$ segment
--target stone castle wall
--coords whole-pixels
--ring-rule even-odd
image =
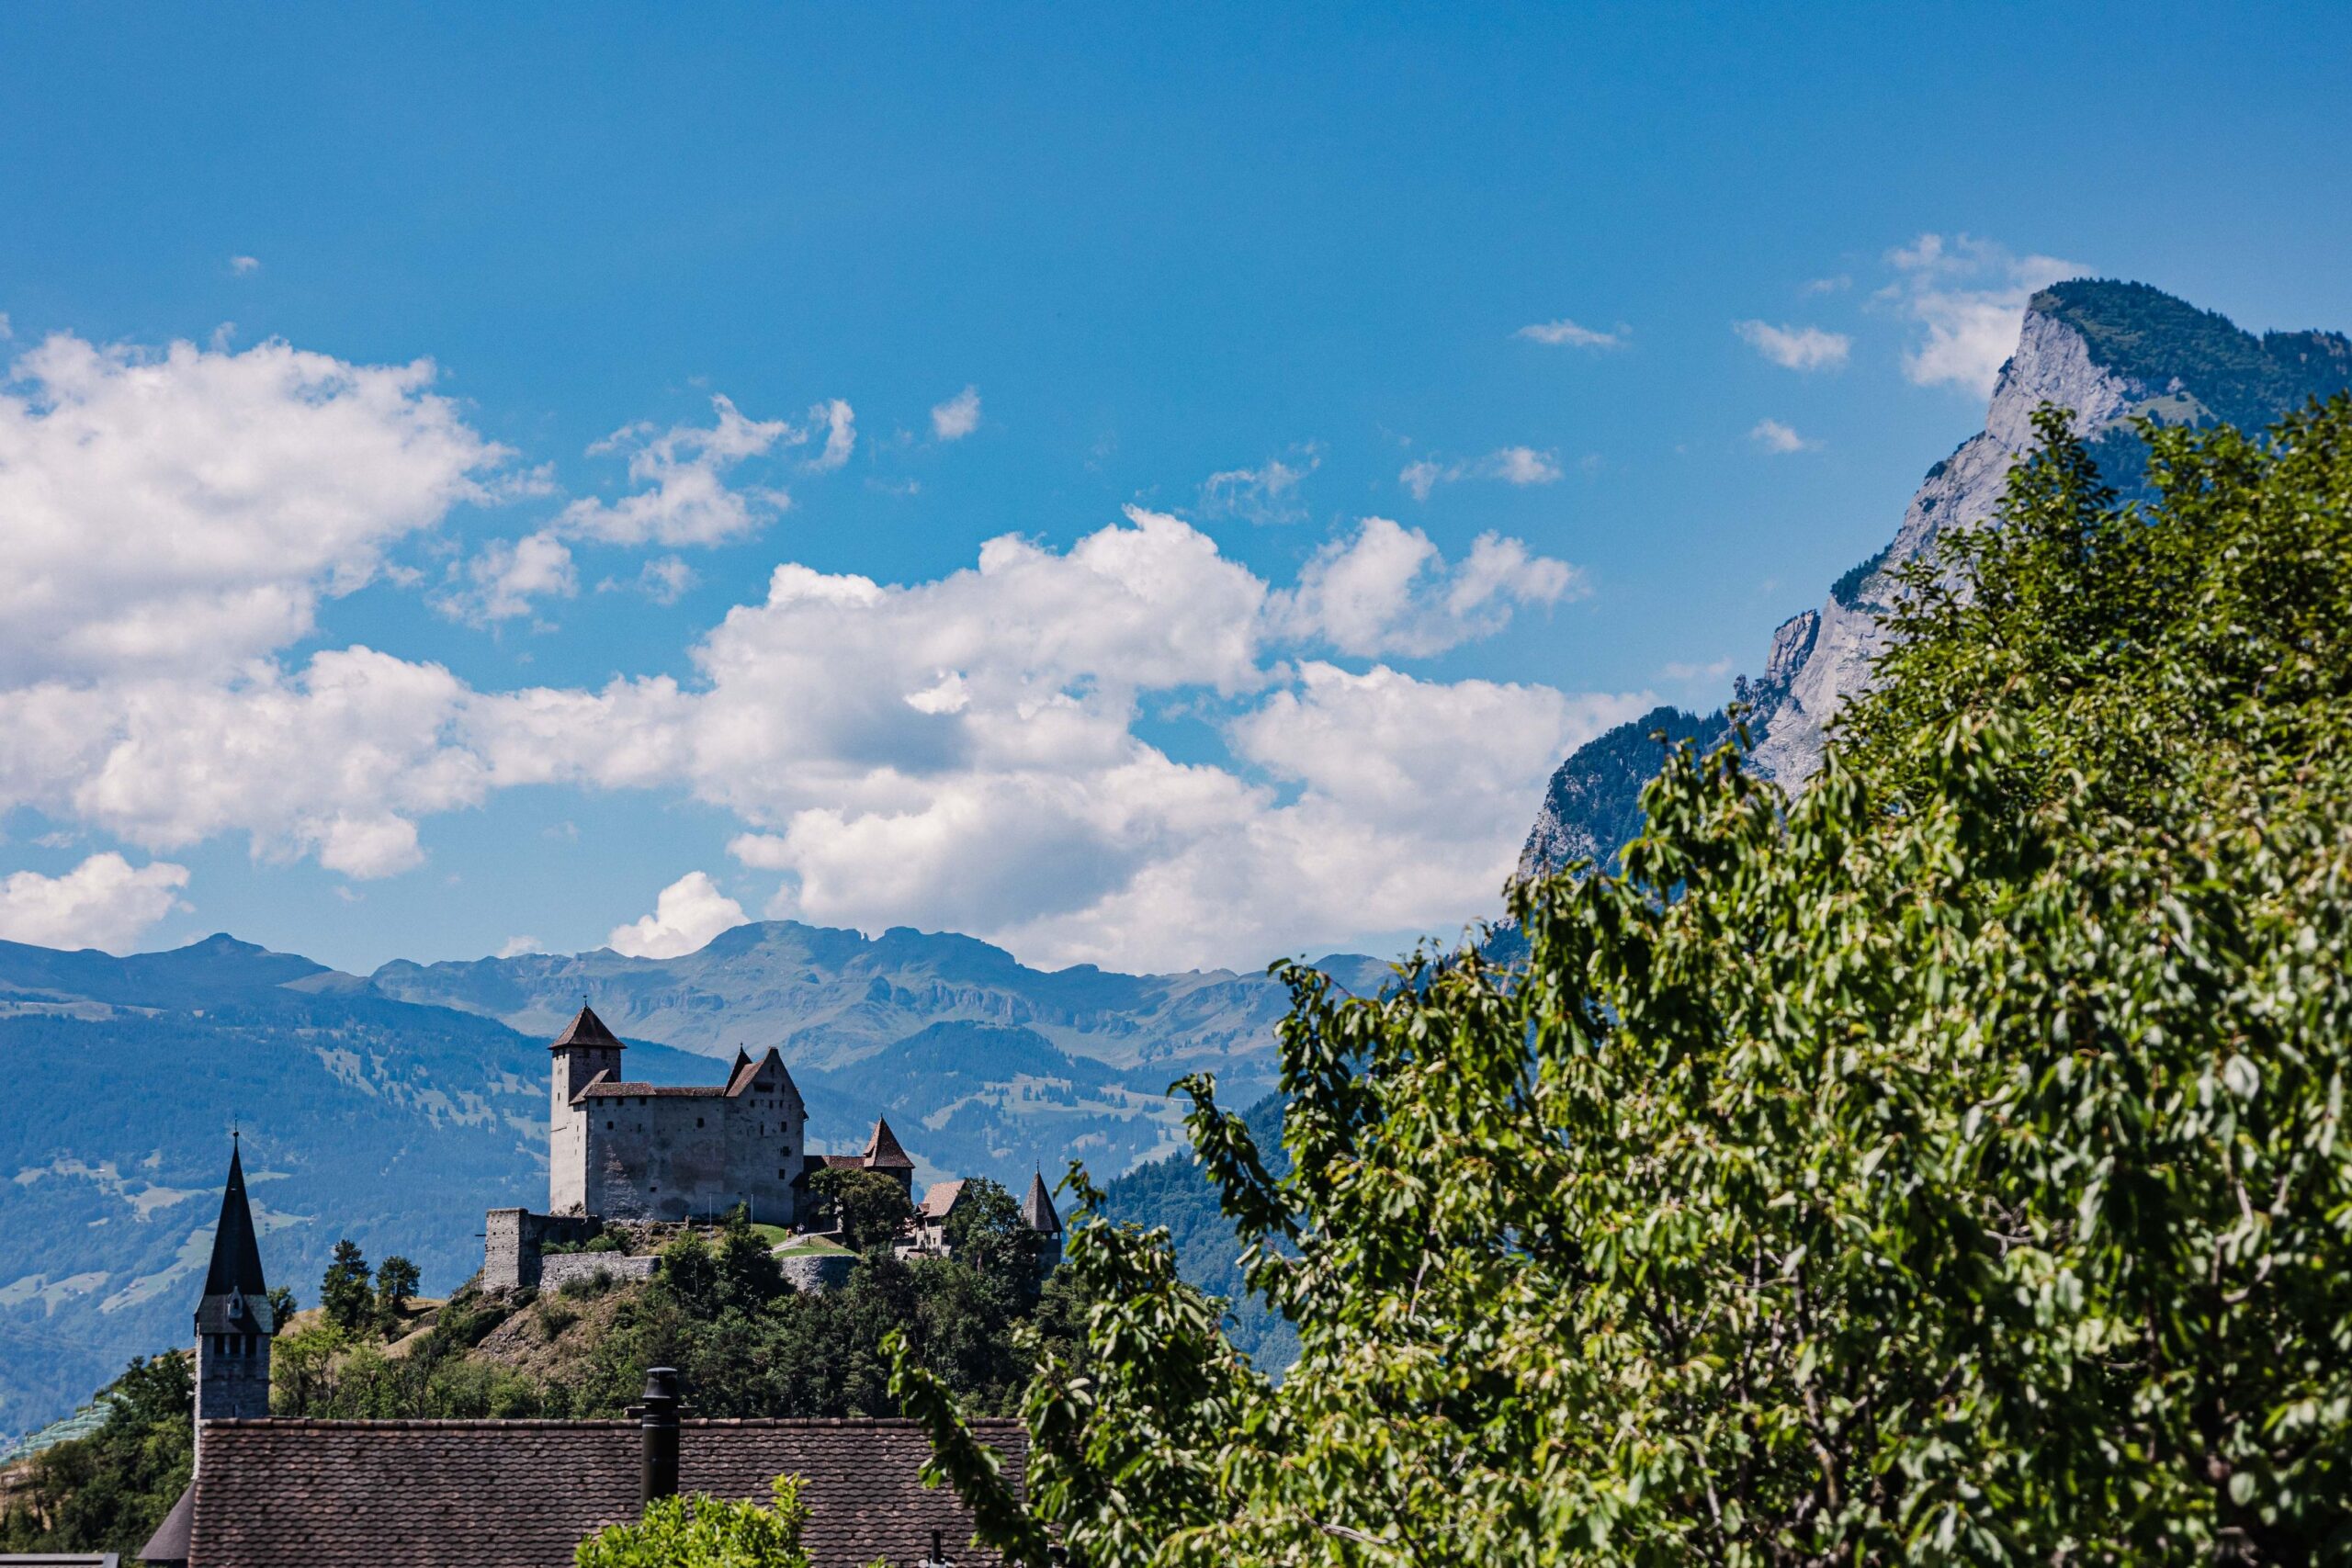
[[[792,1184],[801,1170],[804,1129],[798,1105],[777,1088],[729,1097],[699,1095],[597,1096],[571,1108],[584,1153],[583,1203],[586,1213],[613,1220],[710,1221],[743,1202],[756,1223],[787,1225],[797,1217],[797,1195]]]
[[[548,1242],[577,1243],[598,1234],[597,1221],[581,1216],[539,1214],[519,1208],[489,1210],[485,1224],[485,1254],[480,1286],[486,1291],[507,1291],[541,1285],[544,1262],[539,1249]]]
[[[591,1281],[601,1279],[610,1281],[643,1280],[652,1278],[658,1270],[659,1258],[649,1256],[631,1256],[623,1254],[582,1252],[550,1256],[541,1259],[540,1290],[555,1291],[572,1281]]]

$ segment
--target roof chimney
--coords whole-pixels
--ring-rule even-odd
[[[638,1411],[640,1419],[642,1501],[646,1504],[678,1494],[680,1468],[680,1429],[678,1378],[674,1368],[650,1368]]]

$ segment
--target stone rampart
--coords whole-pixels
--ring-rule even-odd
[[[542,1280],[541,1247],[549,1242],[578,1243],[599,1234],[600,1223],[593,1218],[540,1214],[518,1208],[490,1210],[486,1215],[484,1261],[480,1284],[484,1291],[507,1291],[541,1285]]]
[[[583,1252],[551,1255],[541,1259],[540,1289],[551,1292],[572,1281],[592,1281],[601,1278],[610,1281],[640,1280],[652,1278],[658,1269],[659,1258],[649,1256],[634,1256],[612,1252]]]

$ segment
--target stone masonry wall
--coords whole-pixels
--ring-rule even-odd
[[[540,1248],[547,1242],[581,1242],[595,1235],[599,1227],[594,1219],[574,1216],[537,1214],[520,1208],[492,1209],[486,1213],[484,1262],[480,1283],[484,1291],[509,1291],[541,1284],[543,1266]]]
[[[599,1278],[616,1281],[649,1280],[658,1271],[659,1258],[628,1256],[625,1254],[581,1252],[545,1257],[541,1261],[540,1290],[555,1291],[574,1280],[589,1281]]]

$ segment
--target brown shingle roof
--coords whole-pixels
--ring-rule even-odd
[[[962,1194],[966,1182],[962,1178],[931,1184],[919,1207],[921,1217],[932,1220],[944,1220]]]
[[[336,1421],[280,1418],[207,1423],[190,1545],[193,1568],[569,1568],[580,1540],[639,1513],[640,1433],[635,1421]],[[798,1474],[811,1514],[804,1540],[818,1568],[862,1568],[877,1559],[905,1568],[928,1556],[932,1531],[940,1530],[958,1563],[998,1568],[997,1553],[967,1549],[972,1521],[951,1490],[923,1488],[919,1472],[931,1450],[922,1429],[905,1420],[688,1420],[681,1424],[681,1492],[765,1500],[775,1474]],[[974,1431],[1005,1455],[1007,1474],[1018,1483],[1026,1443],[1019,1422],[977,1420]]]
[[[864,1164],[869,1168],[912,1171],[915,1164],[905,1152],[888,1125],[886,1119],[878,1119],[864,1156]]]
[[[590,1007],[584,1005],[565,1032],[549,1044],[550,1050],[576,1046],[601,1046],[622,1048],[625,1043],[616,1036]]]

